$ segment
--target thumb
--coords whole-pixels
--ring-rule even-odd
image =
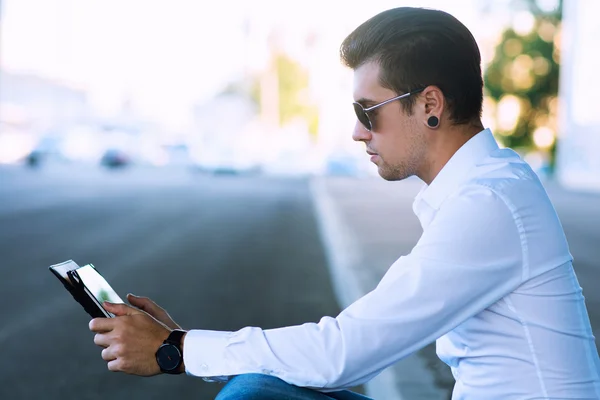
[[[151,312],[154,311],[153,303],[149,298],[145,297],[136,296],[132,294],[128,294],[127,296],[127,300],[128,300],[130,304],[140,309],[149,313],[153,313]]]
[[[133,315],[139,313],[139,311],[138,311],[133,308],[121,303],[117,304],[106,301],[103,304],[104,308],[116,316]]]

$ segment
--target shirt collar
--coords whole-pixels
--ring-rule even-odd
[[[434,179],[430,185],[424,187],[419,193],[415,199],[415,204],[421,201],[425,202],[432,208],[437,210],[443,202],[468,176],[469,171],[482,159],[486,157],[493,151],[499,148],[499,147],[492,134],[490,129],[485,129],[474,136],[456,151],[456,152],[444,166]]]

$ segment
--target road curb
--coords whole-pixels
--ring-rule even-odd
[[[324,246],[335,293],[339,303],[343,309],[359,298],[366,294],[362,289],[357,275],[353,271],[353,267],[359,260],[358,248],[355,244],[358,239],[351,234],[349,229],[345,229],[339,213],[336,209],[335,202],[329,194],[322,179],[316,179],[310,180],[310,189],[321,239]],[[367,395],[375,399],[398,400],[404,400],[397,388],[394,374],[392,369],[385,369],[376,377],[365,384]]]

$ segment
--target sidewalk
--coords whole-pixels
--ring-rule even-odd
[[[360,179],[354,178],[318,177],[311,182],[315,208],[318,216],[322,238],[326,248],[335,290],[340,303],[344,307],[374,288],[392,263],[400,256],[409,253],[422,233],[420,225],[412,210],[412,204],[414,197],[423,185],[419,179],[390,183],[378,177]],[[583,291],[594,336],[600,338],[600,293],[597,289],[597,284],[600,280],[600,202],[600,193],[576,191],[563,188],[555,182],[548,181],[544,184],[561,220],[574,260],[574,268]],[[448,368],[437,358],[433,344],[389,368],[365,386],[368,394],[377,400],[449,400],[454,380]]]
[[[335,291],[341,306],[345,307],[374,288],[390,266],[397,258],[410,252],[423,231],[412,209],[412,201],[423,183],[417,179],[394,183],[387,182],[377,177],[360,179],[323,177],[315,179],[310,183],[323,242],[327,251]],[[454,380],[448,367],[436,357],[434,343],[390,367],[366,385],[367,394],[377,400],[410,400],[414,399],[439,400],[449,400]]]

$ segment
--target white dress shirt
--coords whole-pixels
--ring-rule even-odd
[[[542,185],[530,167],[512,150],[499,148],[489,129],[476,135],[458,150],[431,183],[416,196],[413,208],[423,227],[423,234],[411,253],[398,259],[389,269],[376,288],[341,312],[337,317],[323,317],[320,322],[267,330],[249,326],[236,332],[191,330],[185,338],[184,357],[187,373],[199,377],[231,376],[246,373],[263,373],[275,376],[295,385],[314,388],[325,392],[347,388],[364,383],[392,364],[436,340],[438,356],[449,365],[456,380],[452,399],[600,399],[600,363],[582,293],[572,267],[572,258],[558,217]]]

